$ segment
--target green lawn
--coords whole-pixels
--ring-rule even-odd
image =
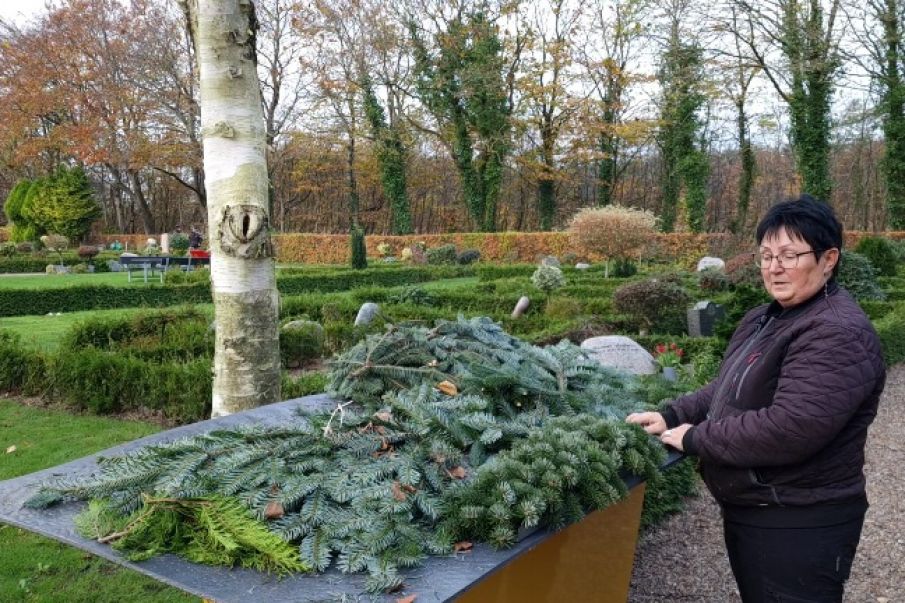
[[[147,312],[147,308],[122,308],[120,309],[79,311],[50,316],[40,315],[5,317],[0,318],[0,329],[5,329],[18,333],[24,342],[44,351],[54,351],[57,347],[62,336],[77,322],[91,318],[114,318],[126,316],[138,313]],[[210,304],[195,305],[195,307],[212,315],[214,307]]]
[[[131,284],[128,280],[126,273],[112,273],[108,272],[93,274],[55,274],[51,275],[43,274],[24,274],[0,275],[0,289],[36,289],[63,288],[94,285],[127,286],[145,286],[140,273],[133,274]],[[160,284],[158,279],[150,280],[148,284]]]
[[[49,602],[107,602],[136,601],[158,603],[198,601],[198,599],[139,574],[79,550],[7,525],[0,524],[0,601]],[[0,398],[0,480],[11,478],[78,458],[106,448],[156,432],[160,428],[149,424],[89,416],[74,416],[68,412],[27,407],[13,400]],[[14,445],[15,451],[5,452]]]

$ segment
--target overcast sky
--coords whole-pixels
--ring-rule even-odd
[[[17,23],[21,23],[31,17],[38,14],[45,12],[45,0],[0,0],[0,18]]]

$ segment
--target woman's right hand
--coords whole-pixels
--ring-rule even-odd
[[[641,425],[648,434],[659,435],[667,429],[666,423],[661,413],[655,412],[642,412],[640,413],[631,413],[626,418],[626,422]]]

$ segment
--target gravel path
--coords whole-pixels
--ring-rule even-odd
[[[905,601],[905,459],[905,363],[890,370],[876,420],[869,430],[866,468],[868,497],[870,504],[851,576],[846,589],[845,603],[891,603]],[[702,483],[699,496],[689,500],[685,511],[641,536],[637,549],[629,599],[631,603],[691,602],[710,603],[736,603],[740,601],[724,550],[719,510]]]

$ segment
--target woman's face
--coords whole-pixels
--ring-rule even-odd
[[[762,253],[769,253],[775,257],[767,267],[762,265],[761,272],[766,290],[782,307],[786,308],[794,306],[810,298],[821,289],[830,277],[839,257],[839,250],[834,248],[823,252],[818,261],[815,253],[805,253],[797,257],[797,266],[793,260],[790,267],[782,267],[776,257],[786,253],[796,253],[816,251],[804,240],[790,237],[785,228],[780,228],[777,232],[767,236],[762,240],[758,250]]]

